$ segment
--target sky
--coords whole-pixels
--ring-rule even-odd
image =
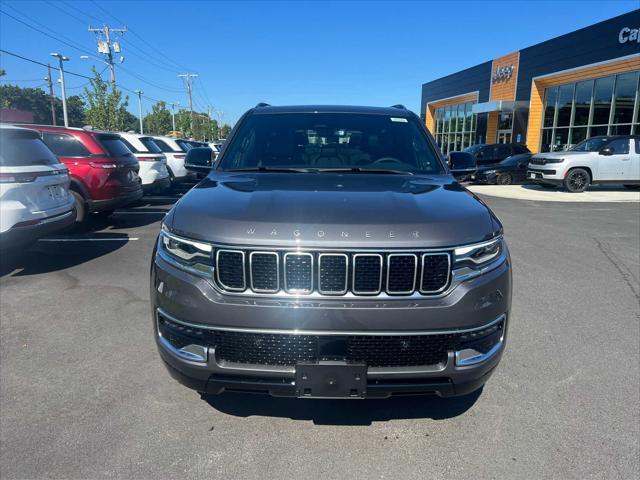
[[[116,82],[131,90],[144,91],[143,111],[148,112],[156,99],[188,105],[186,89],[179,73],[196,72],[193,84],[194,109],[205,111],[211,107],[214,117],[222,115],[223,122],[233,124],[243,112],[261,102],[277,105],[298,104],[341,104],[386,106],[400,103],[419,113],[421,88],[423,83],[638,8],[639,1],[528,1],[458,2],[454,1],[254,2],[68,0],[64,1],[1,0],[0,7],[0,48],[40,62],[56,62],[49,53],[59,51],[70,58],[64,69],[89,76],[94,64],[101,72],[106,66],[98,60],[95,35],[87,27],[126,27],[130,30],[118,38],[125,61],[116,67]],[[0,66],[8,72],[0,81],[27,87],[43,86],[47,68],[0,53]],[[66,75],[67,95],[80,94],[87,79]],[[127,92],[130,112],[137,114],[136,96]]]

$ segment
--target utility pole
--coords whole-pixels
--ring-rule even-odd
[[[57,125],[56,119],[55,104],[55,99],[53,89],[53,83],[51,75],[51,69],[50,64],[47,65],[48,73],[45,79],[48,83],[50,96],[50,103],[52,118],[52,125],[55,126]]]
[[[143,132],[143,127],[142,108],[141,97],[144,92],[140,90],[135,90],[135,92],[138,96],[139,110],[139,119],[140,133],[142,136]]]
[[[179,74],[178,77],[186,78],[187,86],[187,90],[189,102],[190,120],[190,127],[193,135],[193,106],[192,102],[191,83],[191,78],[198,77],[198,74],[188,72],[184,74]]]
[[[50,54],[52,56],[58,58],[59,62],[60,79],[62,96],[64,126],[68,128],[68,118],[66,98],[66,92],[64,80],[64,75],[63,62],[69,60],[69,58],[59,53],[55,52]]]
[[[121,49],[119,42],[111,43],[111,33],[115,32],[120,34],[127,32],[127,28],[111,28],[106,25],[101,28],[95,28],[89,27],[87,31],[96,33],[98,37],[98,52],[104,55],[107,63],[110,69],[112,89],[115,90],[116,86],[115,69],[113,58],[113,53],[120,53]],[[100,40],[100,35],[104,35],[104,40]]]
[[[175,118],[175,105],[180,105],[180,103],[178,102],[170,102],[172,113],[172,128],[174,132],[176,131]]]

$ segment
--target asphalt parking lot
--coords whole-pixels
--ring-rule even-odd
[[[484,197],[505,225],[514,265],[514,294],[509,343],[502,364],[481,393],[460,399],[417,397],[372,401],[333,401],[293,400],[233,394],[204,398],[172,381],[162,365],[153,340],[148,297],[149,261],[161,218],[179,195],[155,195],[134,207],[122,210],[84,234],[43,241],[21,258],[3,258],[0,282],[0,477],[5,478],[570,478],[638,478],[640,422],[640,206],[636,203],[555,203]]]

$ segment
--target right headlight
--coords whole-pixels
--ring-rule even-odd
[[[158,251],[161,256],[170,263],[178,268],[204,277],[211,278],[213,270],[213,247],[209,244],[185,238],[171,233],[167,227],[163,224],[161,230]]]
[[[465,268],[473,270],[481,270],[502,256],[505,248],[502,236],[499,236],[489,241],[480,243],[456,248],[454,251],[454,269],[461,269]]]

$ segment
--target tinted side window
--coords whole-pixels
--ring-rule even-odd
[[[494,158],[494,147],[492,146],[484,146],[478,153],[480,154],[480,158],[483,160],[490,160]]]
[[[494,157],[495,159],[500,160],[504,159],[511,155],[511,148],[507,145],[497,145],[495,148],[495,152]]]
[[[162,140],[158,139],[154,139],[154,142],[157,146],[162,152],[174,152],[174,151],[167,143]]]
[[[138,153],[138,150],[128,141],[125,138],[121,137],[120,139],[125,146],[132,152],[134,153]]]
[[[141,142],[147,149],[150,153],[161,153],[162,151],[155,142],[155,140],[149,137],[144,137],[139,139]]]
[[[132,154],[131,150],[129,149],[119,136],[107,135],[101,135],[97,137],[97,138],[107,151],[110,157],[114,157],[131,156]]]
[[[616,139],[609,143],[606,147],[612,149],[615,154],[629,154],[629,141],[628,137],[623,139]]]
[[[37,165],[52,165],[60,163],[56,157],[35,132],[27,131],[10,130],[0,129],[0,166],[7,167],[11,167]]]
[[[520,145],[514,145],[513,148],[513,153],[516,154],[528,153],[530,152],[528,148],[526,146]]]
[[[62,157],[86,157],[91,155],[88,149],[76,138],[71,135],[62,133],[50,132],[42,132],[43,139],[47,146],[52,150],[55,155]]]
[[[184,152],[186,152],[193,148],[190,144],[182,140],[177,140],[176,142]]]

